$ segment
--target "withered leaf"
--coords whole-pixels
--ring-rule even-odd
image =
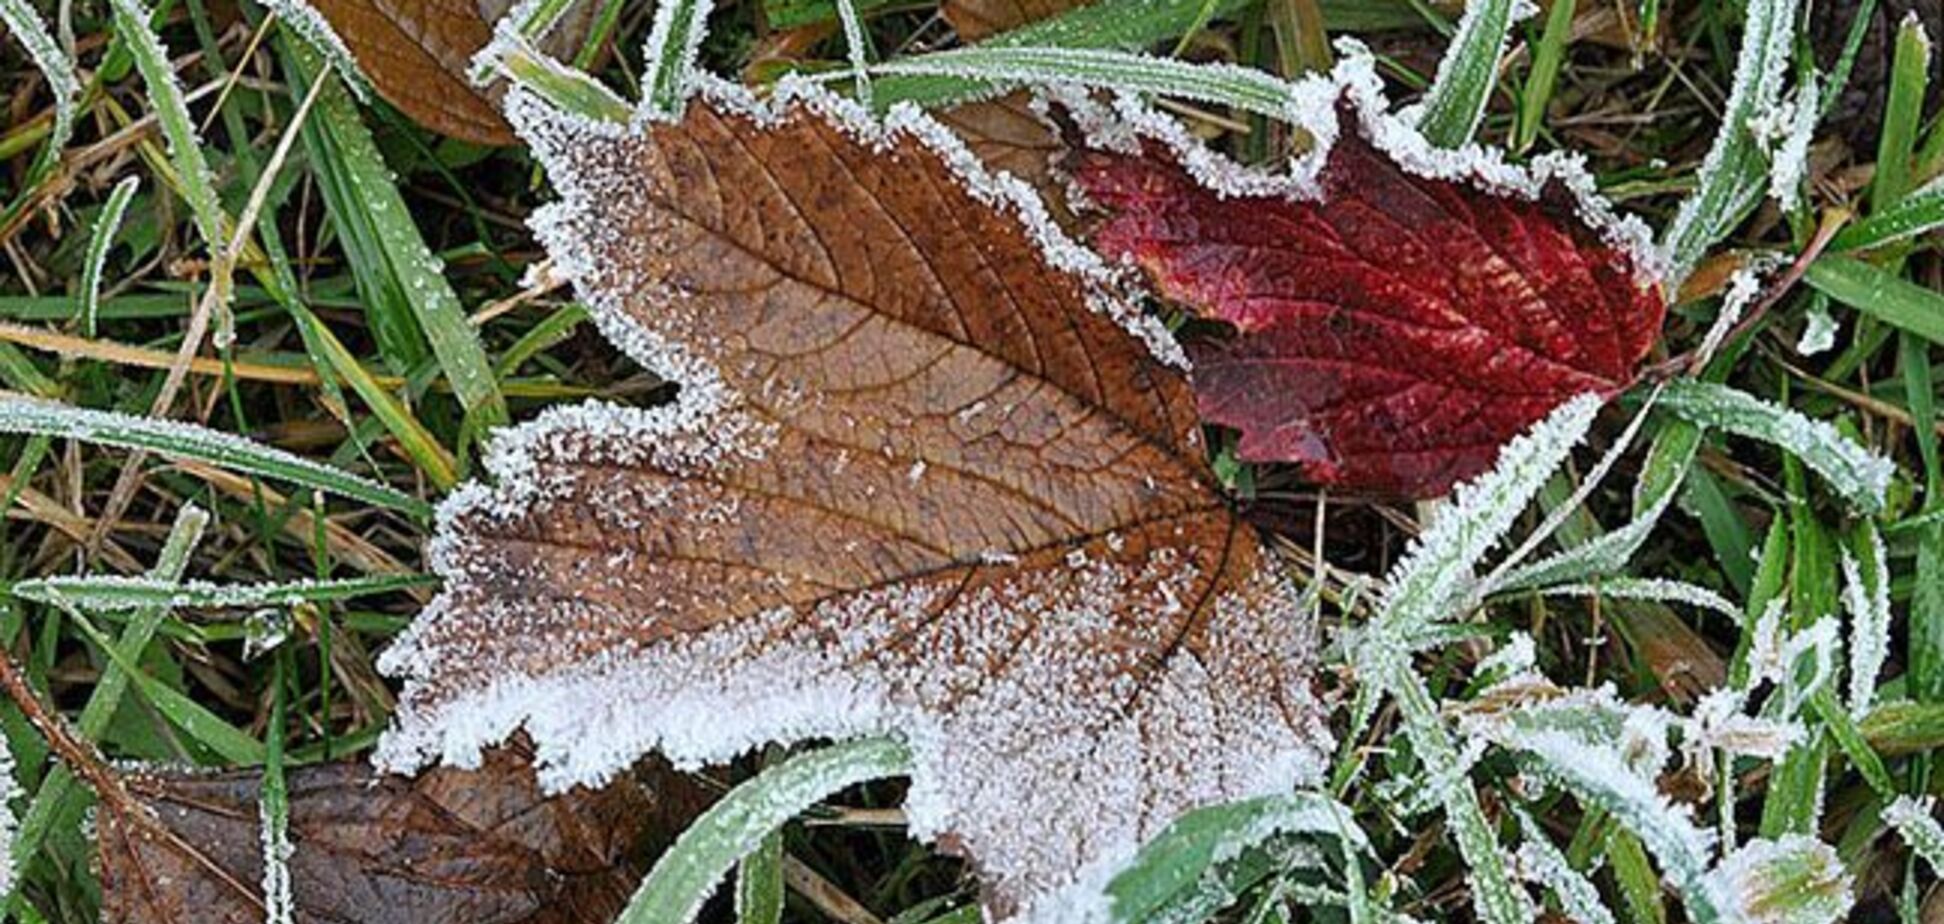
[[[483,91],[471,84],[468,74],[471,58],[491,39],[492,23],[508,12],[514,0],[309,0],[310,5],[331,25],[379,95],[417,123],[440,134],[480,144],[502,146],[516,141],[497,104],[502,90]],[[556,55],[572,55],[587,35],[599,4],[576,1],[542,45]]]
[[[939,10],[963,41],[970,43],[992,35],[1047,18],[1084,4],[1090,0],[945,0]]]
[[[1410,496],[1434,496],[1490,467],[1501,445],[1576,394],[1613,394],[1629,386],[1659,333],[1666,305],[1659,285],[1644,280],[1643,259],[1588,222],[1585,202],[1556,181],[1518,174],[1541,189],[1537,197],[1494,189],[1463,175],[1471,155],[1419,153],[1414,164],[1367,137],[1376,119],[1394,136],[1413,131],[1388,115],[1363,113],[1345,103],[1337,137],[1305,195],[1240,193],[1203,182],[1157,144],[1138,154],[1090,150],[1077,159],[1076,182],[1109,216],[1093,240],[1106,255],[1137,262],[1163,294],[1236,329],[1234,338],[1190,345],[1200,409],[1207,419],[1241,430],[1238,456],[1247,461],[1292,461],[1318,482]]]
[[[408,678],[399,723],[380,745],[381,760],[399,769],[470,752],[524,726],[552,782],[592,780],[652,749],[685,761],[722,760],[764,742],[901,733],[915,752],[908,811],[915,832],[970,856],[987,878],[993,911],[1058,919],[1045,900],[1089,861],[1118,853],[1195,805],[1286,788],[1315,774],[1326,739],[1311,692],[1312,632],[1283,577],[1209,477],[1185,377],[1149,351],[1172,343],[1104,286],[1101,265],[1057,231],[1022,182],[988,177],[964,147],[916,109],[897,109],[884,126],[820,91],[790,80],[767,106],[713,83],[676,124],[651,123],[631,134],[578,122],[517,93],[511,108],[562,197],[535,225],[612,340],[642,363],[684,384],[677,404],[648,411],[597,405],[558,409],[497,439],[486,462],[498,483],[467,487],[445,506],[434,558],[447,588],[382,662]]]
[[[541,793],[528,766],[530,754],[511,748],[490,753],[479,770],[440,768],[413,780],[375,774],[362,760],[296,768],[288,772],[291,894],[296,922],[373,924],[607,924],[624,905],[655,852],[705,806],[699,786],[666,769],[625,776],[600,789],[576,789],[551,798]],[[259,772],[138,771],[121,780],[122,793],[106,799],[97,815],[103,920],[112,924],[258,924],[266,918],[261,888],[264,867]]]

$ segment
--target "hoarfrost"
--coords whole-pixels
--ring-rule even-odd
[[[1770,169],[1770,195],[1778,201],[1785,212],[1795,212],[1803,206],[1802,188],[1809,175],[1809,148],[1820,113],[1819,85],[1817,79],[1812,75],[1795,89],[1774,115],[1779,135],[1774,141]]]
[[[1882,817],[1884,822],[1897,830],[1906,843],[1930,864],[1934,872],[1944,873],[1944,829],[1935,818],[1936,800],[1930,796],[1915,798],[1901,794],[1883,809]]]
[[[1829,310],[1826,299],[1813,299],[1805,318],[1805,323],[1796,345],[1796,353],[1807,358],[1824,353],[1833,348],[1838,330],[1838,323]]]
[[[1597,889],[1587,877],[1574,868],[1560,850],[1546,839],[1542,829],[1535,825],[1527,825],[1525,837],[1515,855],[1518,873],[1527,881],[1551,889],[1560,900],[1561,908],[1569,919],[1579,924],[1614,924],[1615,919],[1602,900]]]
[[[1518,675],[1534,670],[1537,663],[1535,643],[1531,635],[1523,631],[1518,631],[1501,647],[1479,662],[1474,673],[1480,677],[1489,677],[1495,674]]]
[[[0,894],[13,894],[17,874],[13,848],[18,822],[11,808],[12,801],[22,794],[15,772],[15,765],[11,748],[4,742],[0,742]]]
[[[1890,584],[1887,562],[1888,553],[1879,532],[1868,529],[1870,568],[1866,573],[1853,554],[1844,549],[1842,566],[1844,575],[1843,603],[1851,619],[1849,650],[1850,654],[1848,706],[1854,718],[1861,720],[1872,706],[1881,669],[1887,659],[1892,627]]]
[[[1541,593],[1548,596],[1583,596],[1646,600],[1683,604],[1716,612],[1735,622],[1740,622],[1742,610],[1716,592],[1701,586],[1677,580],[1650,578],[1614,578],[1598,582],[1558,585],[1542,589]]]
[[[1709,877],[1709,884],[1731,915],[1740,920],[1762,924],[1826,924],[1843,919],[1853,904],[1852,879],[1834,848],[1806,835],[1792,834],[1773,839],[1757,839],[1732,852]]]
[[[294,848],[288,836],[287,823],[270,810],[266,801],[258,806],[261,817],[260,845],[264,868],[260,885],[262,891],[265,924],[294,924],[295,908],[292,891],[292,878],[289,862],[294,853]]]

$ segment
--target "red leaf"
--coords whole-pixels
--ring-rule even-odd
[[[1242,430],[1238,454],[1245,461],[1297,461],[1315,481],[1383,492],[1430,497],[1489,467],[1499,446],[1565,400],[1582,392],[1614,393],[1628,386],[1657,335],[1666,307],[1658,286],[1641,284],[1633,257],[1574,215],[1572,199],[1557,187],[1535,202],[1409,172],[1356,131],[1345,131],[1327,156],[1315,201],[1221,194],[1193,178],[1155,144],[1141,157],[1089,150],[1077,159],[1076,178],[1091,199],[1111,213],[1094,238],[1105,255],[1136,261],[1164,295],[1238,329],[1233,339],[1189,345],[1203,418]]]

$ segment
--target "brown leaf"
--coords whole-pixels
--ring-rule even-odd
[[[510,10],[514,0],[313,0],[312,6],[331,24],[379,95],[417,123],[440,134],[480,144],[497,146],[513,144],[516,139],[499,111],[498,100],[504,90],[480,91],[467,78],[471,57],[491,39],[491,24]],[[542,46],[554,55],[571,55],[584,41],[599,7],[595,2],[577,2],[563,17]]]
[[[964,42],[971,43],[991,35],[1050,17],[1085,4],[1086,0],[945,0],[940,11]]]
[[[481,770],[437,769],[414,780],[376,774],[360,761],[296,768],[288,773],[291,887],[296,921],[371,924],[606,924],[624,906],[652,854],[702,809],[703,795],[696,785],[668,770],[625,776],[604,788],[544,797],[526,765],[531,754],[512,748],[488,754]],[[112,924],[197,922],[255,924],[264,920],[259,772],[154,771],[134,773],[124,779],[125,794],[105,799],[97,817],[103,920]]]
[[[487,463],[498,485],[466,487],[445,508],[433,556],[447,588],[383,662],[410,679],[379,759],[399,768],[472,751],[522,726],[536,739],[549,781],[586,780],[655,748],[687,761],[721,760],[762,743],[901,732],[915,753],[908,810],[915,831],[970,854],[988,877],[1001,916],[1071,882],[1082,864],[1134,844],[1193,806],[1286,788],[1317,773],[1325,734],[1311,692],[1312,632],[1288,585],[1209,475],[1185,377],[1149,352],[1173,343],[1102,284],[1106,269],[1056,230],[1023,183],[992,180],[940,125],[907,110],[882,130],[818,93],[753,112],[733,88],[715,88],[677,124],[651,124],[630,135],[550,113],[521,95],[513,108],[563,198],[535,221],[544,241],[616,344],[684,388],[675,405],[647,411],[600,405],[556,409],[498,439]]]
[[[1021,92],[994,99],[964,104],[939,112],[938,119],[962,138],[968,147],[991,172],[1004,171],[1022,179],[1044,194],[1056,184],[1053,178],[1053,161],[1064,153],[1065,147],[1056,131],[1032,111],[1028,94]]]

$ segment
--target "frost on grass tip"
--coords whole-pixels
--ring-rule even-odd
[[[481,749],[524,727],[550,787],[602,780],[653,750],[687,764],[724,760],[766,743],[898,733],[912,749],[911,830],[970,857],[989,883],[994,914],[1054,921],[1052,896],[1091,861],[1130,848],[1194,807],[1284,790],[1316,777],[1328,739],[1310,691],[1314,631],[1298,598],[1208,472],[1184,373],[1156,356],[1156,332],[1114,295],[1109,272],[1057,231],[1024,185],[987,174],[943,129],[913,108],[895,109],[884,123],[808,84],[786,81],[769,103],[706,77],[679,120],[643,119],[626,128],[567,117],[516,91],[510,109],[562,197],[535,220],[535,228],[610,340],[648,368],[682,384],[674,402],[651,410],[596,404],[554,410],[498,438],[485,460],[494,483],[465,486],[442,506],[433,559],[446,588],[383,660],[407,681],[398,724],[381,743],[379,762],[394,769],[475,761]]]

